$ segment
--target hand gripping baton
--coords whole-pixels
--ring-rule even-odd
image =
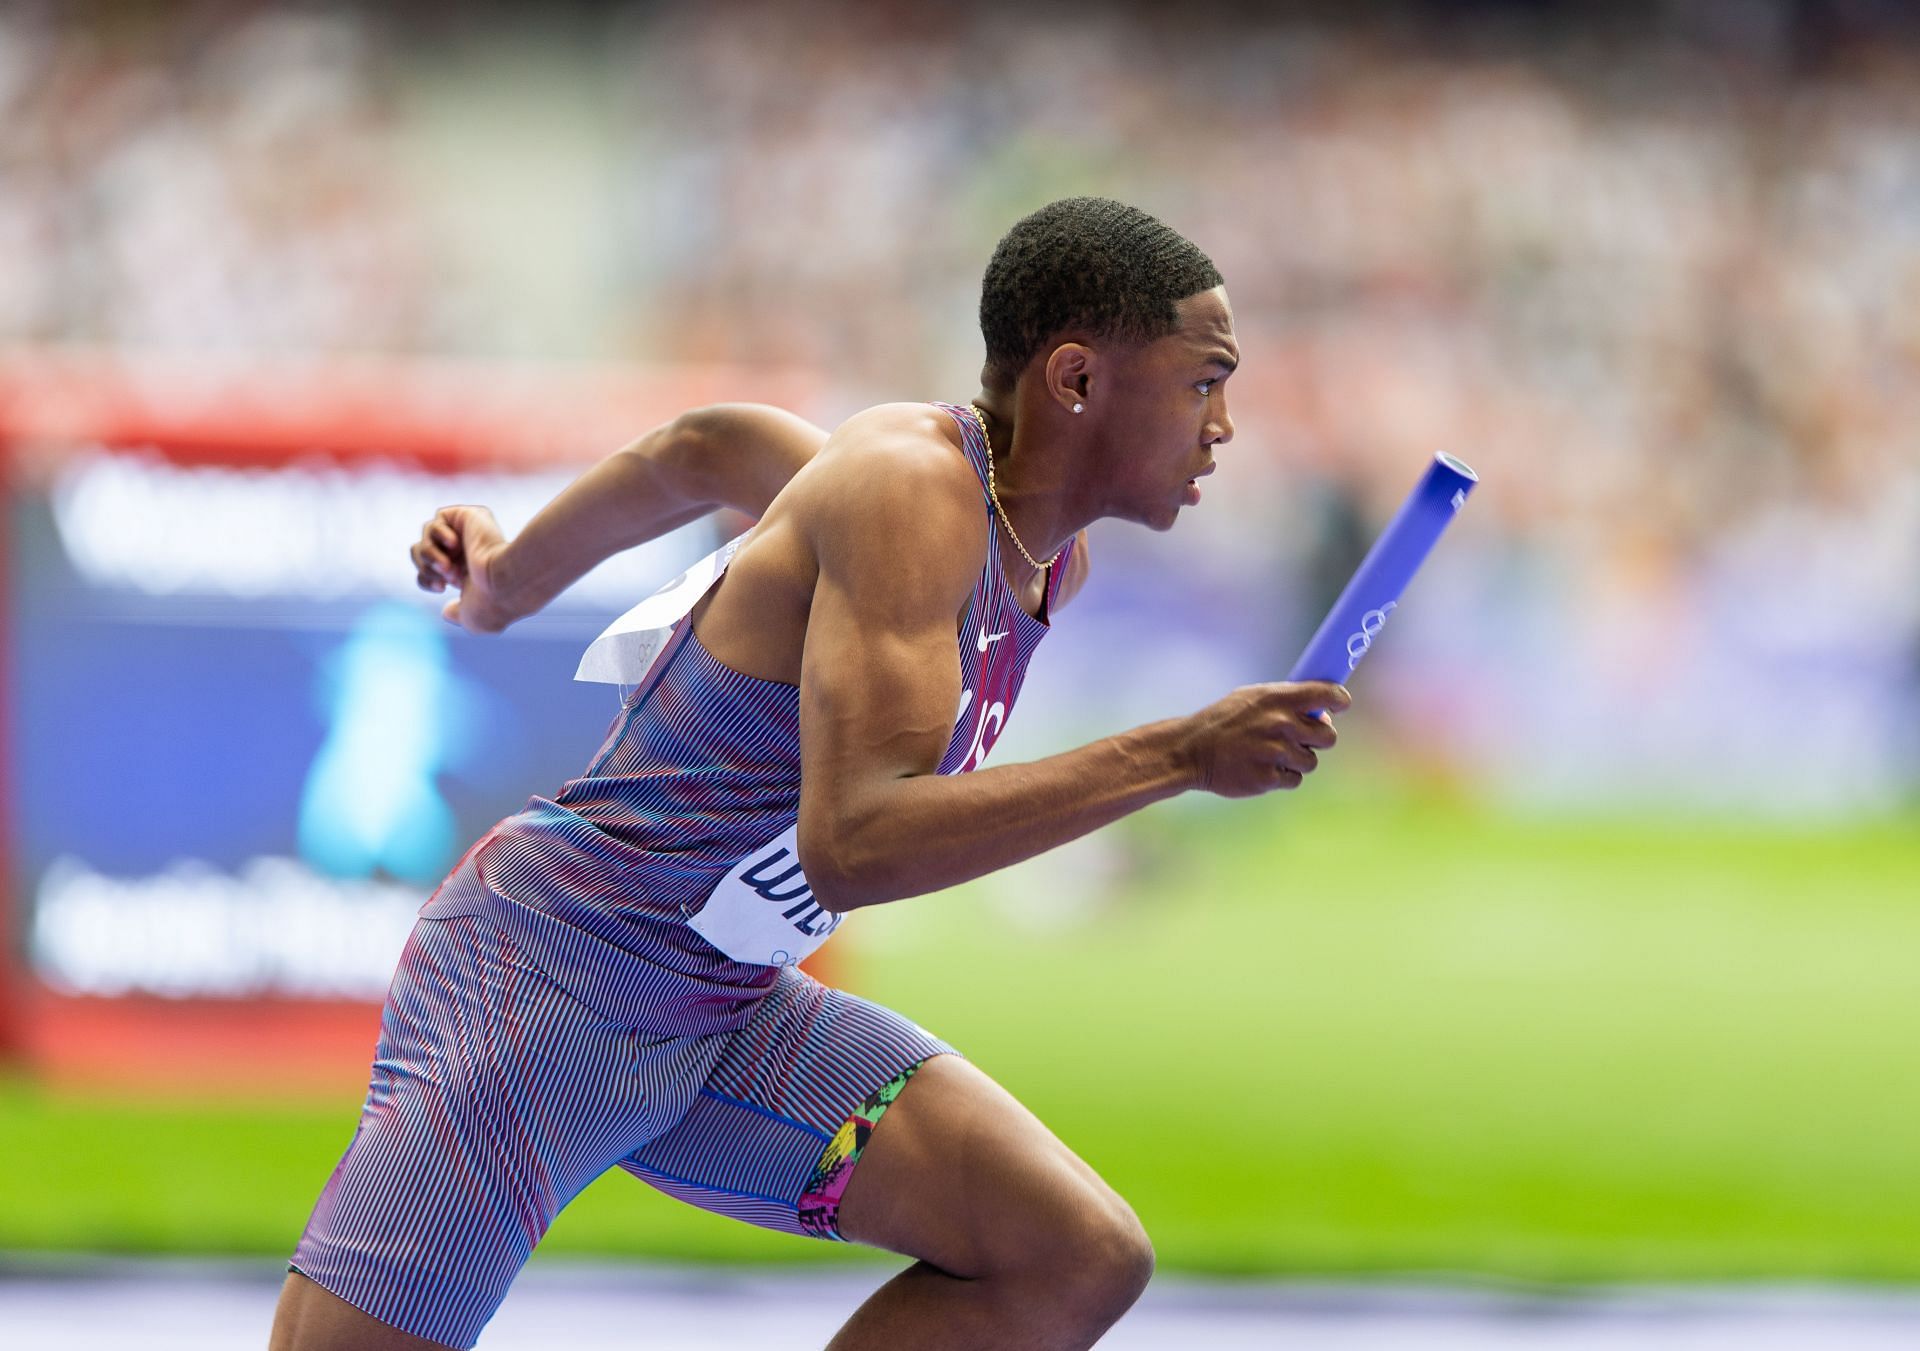
[[[1456,458],[1440,452],[1370,550],[1285,679],[1343,683],[1371,647],[1404,590],[1479,479],[1472,469]]]

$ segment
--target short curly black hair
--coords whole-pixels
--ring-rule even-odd
[[[1109,198],[1075,197],[1058,200],[1019,220],[998,243],[983,277],[979,318],[986,349],[985,377],[989,386],[1008,386],[1050,339],[1068,331],[1143,343],[1164,336],[1177,328],[1176,303],[1223,283],[1215,264],[1190,241],[1148,213]]]

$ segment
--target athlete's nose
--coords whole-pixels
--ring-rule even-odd
[[[1223,444],[1232,440],[1235,429],[1222,394],[1216,407],[1216,415],[1209,423],[1207,429],[1209,434],[1206,443],[1212,445]]]

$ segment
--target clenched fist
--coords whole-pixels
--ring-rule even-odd
[[[421,589],[442,593],[450,584],[461,592],[443,607],[443,618],[474,633],[497,633],[521,616],[507,602],[497,582],[495,566],[507,542],[491,511],[483,506],[458,505],[441,508],[423,527],[421,535],[410,551]]]
[[[1317,751],[1334,746],[1337,736],[1329,715],[1350,708],[1350,697],[1343,686],[1321,682],[1284,682],[1244,686],[1187,719],[1188,746],[1199,787],[1225,797],[1243,797],[1299,786],[1318,763]]]

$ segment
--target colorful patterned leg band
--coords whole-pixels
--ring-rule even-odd
[[[876,1124],[924,1061],[911,1065],[879,1087],[858,1106],[827,1145],[798,1203],[799,1224],[810,1236],[846,1242],[839,1230],[839,1208],[846,1186]]]

